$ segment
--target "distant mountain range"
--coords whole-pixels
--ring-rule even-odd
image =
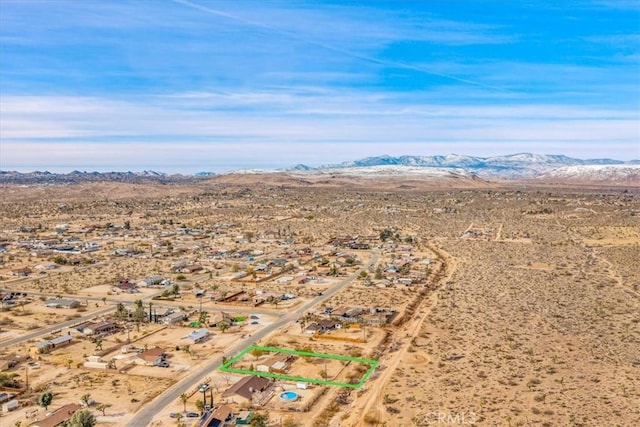
[[[47,171],[37,171],[24,173],[13,171],[0,171],[0,183],[37,184],[49,183],[54,184],[66,184],[86,182],[126,182],[133,183],[156,182],[167,182],[188,181],[196,179],[192,176],[178,175],[168,175],[164,173],[148,170],[137,172],[83,172],[75,170],[69,173],[54,173]]]
[[[298,165],[291,169],[297,171],[354,168],[378,166],[406,166],[430,168],[440,168],[461,169],[482,177],[521,178],[532,178],[549,172],[559,168],[573,166],[591,166],[596,165],[600,166],[639,165],[640,161],[636,160],[627,162],[611,159],[592,159],[584,160],[561,155],[553,155],[520,153],[518,154],[489,157],[479,157],[454,154],[431,156],[414,156],[408,155],[395,157],[386,155],[374,157],[369,157],[359,160],[343,162],[338,164],[320,166],[319,168],[311,168],[304,165]]]
[[[306,174],[338,172],[343,175],[348,174],[372,176],[377,174],[441,176],[445,173],[472,177],[514,179],[532,179],[568,181],[598,181],[603,182],[614,181],[634,184],[640,181],[640,160],[625,161],[610,159],[579,159],[561,155],[553,155],[520,153],[510,155],[487,157],[479,157],[454,154],[430,156],[416,156],[408,155],[395,157],[386,155],[313,167],[301,164],[282,170],[251,170],[239,171],[235,173],[263,173],[276,172],[296,174]],[[182,182],[212,178],[217,174],[210,172],[200,172],[193,175],[171,175],[150,170],[139,172],[85,172],[75,171],[65,174],[59,174],[48,172],[35,172],[23,173],[12,171],[0,171],[0,182],[9,183],[68,183],[106,181],[127,182]]]

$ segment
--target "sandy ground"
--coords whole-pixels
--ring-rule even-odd
[[[636,194],[604,190],[591,192],[553,188],[518,190],[482,182],[461,184],[468,191],[437,183],[400,183],[389,180],[369,191],[367,182],[300,182],[288,187],[280,176],[271,183],[240,176],[190,187],[92,184],[85,187],[11,188],[0,203],[3,213],[2,241],[52,238],[55,224],[68,222],[82,240],[99,242],[103,249],[81,257],[79,266],[68,266],[24,279],[10,275],[14,269],[50,260],[13,246],[2,257],[0,286],[6,290],[30,290],[31,303],[0,313],[0,343],[42,326],[79,318],[115,304],[149,298],[163,289],[144,290],[137,295],[113,291],[116,280],[162,275],[180,283],[181,295],[174,301],[153,302],[154,306],[181,307],[195,316],[201,302],[190,292],[199,286],[210,294],[237,291],[298,294],[298,299],[252,308],[250,302],[215,303],[206,299],[201,306],[211,314],[225,310],[247,315],[259,310],[261,325],[305,302],[317,292],[324,292],[333,281],[319,264],[292,262],[295,272],[318,273],[324,282],[297,286],[271,281],[230,281],[235,271],[247,268],[247,260],[220,260],[211,258],[213,246],[233,250],[258,249],[276,258],[289,248],[272,242],[277,234],[295,237],[294,249],[309,246],[325,254],[330,238],[342,235],[377,236],[382,229],[394,229],[401,243],[416,238],[415,256],[432,258],[431,271],[445,270],[444,276],[416,286],[355,283],[324,304],[397,308],[403,315],[397,324],[365,330],[345,330],[333,333],[337,337],[366,336],[366,343],[313,339],[296,322],[260,342],[288,347],[309,346],[319,352],[380,358],[381,366],[361,390],[348,392],[335,388],[315,387],[296,404],[310,404],[309,412],[286,411],[277,395],[267,403],[274,424],[285,421],[302,426],[427,425],[442,424],[574,426],[634,426],[640,424],[640,361],[639,298],[640,208]],[[207,341],[186,347],[183,338],[192,328],[144,326],[103,338],[103,357],[114,357],[129,335],[140,348],[159,345],[168,349],[171,368],[135,366],[125,373],[85,369],[77,364],[98,351],[95,343],[83,339],[43,357],[28,369],[32,392],[21,399],[34,401],[46,383],[55,393],[52,409],[88,393],[99,403],[111,403],[99,425],[125,425],[132,413],[205,360],[220,354],[242,335],[256,331],[260,324],[215,331]],[[82,309],[54,310],[42,306],[41,296],[63,295],[81,300]],[[204,264],[205,271],[179,277],[170,264],[181,259]],[[236,377],[211,372],[216,402]],[[380,268],[392,263],[397,253],[374,246]],[[176,425],[167,414],[184,410],[178,400],[163,411],[159,425]],[[26,408],[0,417],[2,427],[24,419]],[[134,225],[127,233],[107,232],[106,223],[121,224],[128,220]],[[181,234],[179,226],[212,231],[206,238]],[[23,353],[42,336],[3,351]],[[112,255],[116,248],[130,248],[140,254],[129,258]],[[319,366],[311,363],[293,369],[318,374]],[[99,227],[88,235],[76,232],[92,222]],[[42,228],[35,236],[17,229],[22,226]],[[194,410],[198,393],[189,396],[186,410]],[[26,378],[25,362],[10,371]],[[344,274],[351,274],[360,267],[343,267]],[[255,241],[238,243],[249,232]],[[278,392],[294,386],[278,383]]]

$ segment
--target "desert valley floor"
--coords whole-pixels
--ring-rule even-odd
[[[45,425],[66,404],[83,406],[95,415],[99,426],[233,425],[247,423],[277,426],[413,426],[442,425],[517,426],[640,426],[640,189],[566,187],[499,183],[465,178],[425,183],[418,180],[325,178],[316,181],[274,175],[233,175],[178,184],[105,182],[67,185],[4,185],[0,187],[0,336],[2,399],[0,426]],[[54,396],[46,409],[38,404],[47,390]],[[223,364],[255,375],[221,370]],[[297,354],[268,351],[261,347],[292,350]]]

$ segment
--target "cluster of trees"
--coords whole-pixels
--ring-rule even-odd
[[[64,423],[64,427],[91,427],[95,426],[97,421],[94,415],[88,410],[80,410],[75,412],[69,420]],[[38,397],[38,404],[47,410],[53,400],[53,394],[50,390],[46,390]],[[90,394],[85,394],[80,398],[81,402],[88,406],[92,401]],[[107,408],[111,406],[110,404],[100,404],[95,408],[101,411],[104,415]]]
[[[0,387],[18,388],[21,386],[20,385],[18,381],[18,374],[16,374],[0,373]]]

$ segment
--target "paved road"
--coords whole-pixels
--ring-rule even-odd
[[[292,312],[279,318],[278,320],[256,332],[225,352],[223,356],[211,360],[198,367],[191,373],[158,396],[139,411],[127,425],[134,427],[141,427],[149,425],[156,414],[160,413],[164,408],[176,402],[182,393],[194,388],[213,371],[222,366],[222,357],[231,357],[237,354],[248,346],[256,343],[274,331],[299,318],[308,310],[326,301],[353,281],[362,270],[367,271],[371,266],[376,264],[378,260],[377,254],[371,252],[371,258],[367,265],[351,276],[334,285],[331,289],[302,305]]]
[[[115,306],[108,306],[86,315],[42,329],[40,329],[0,343],[0,349],[15,345],[25,341],[46,335],[56,330],[76,325],[76,324],[88,321],[94,317],[103,315],[115,310]]]
[[[56,330],[74,326],[81,323],[89,321],[95,317],[104,315],[116,310],[117,303],[121,303],[125,305],[133,305],[134,301],[123,301],[115,299],[108,299],[106,300],[114,303],[114,305],[106,306],[74,319],[56,324],[43,329],[39,329],[34,331],[0,343],[0,349],[21,343],[25,341],[49,334]],[[102,298],[94,297],[78,297],[74,295],[63,296],[63,297],[81,300],[81,299],[98,301],[102,301]],[[140,298],[145,302],[160,294],[160,292],[148,295]],[[51,296],[51,294],[31,292],[28,294],[34,296],[36,295]]]

